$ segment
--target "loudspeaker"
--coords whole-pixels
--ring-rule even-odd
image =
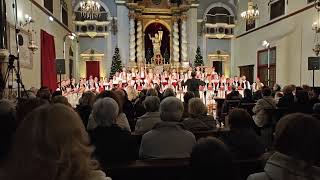
[[[308,70],[320,70],[320,57],[309,57],[308,60]]]
[[[65,59],[56,59],[56,70],[57,74],[65,74]]]

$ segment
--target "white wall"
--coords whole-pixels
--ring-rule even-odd
[[[268,40],[273,48],[274,45],[277,49],[277,74],[276,82],[282,85],[292,83],[298,85],[307,84],[312,86],[312,72],[307,70],[308,57],[315,55],[312,50],[314,46],[314,33],[310,27],[317,18],[316,9],[312,8],[307,10],[271,25],[248,34],[244,36],[237,38],[233,41],[231,49],[233,50],[232,57],[232,71],[233,75],[239,75],[239,66],[248,65],[255,65],[255,77],[257,74],[257,51],[263,49],[262,44],[261,46],[263,40]],[[261,26],[269,22],[269,12],[267,4],[267,1],[259,1],[258,5],[260,12],[260,17],[257,24]],[[301,9],[307,6],[306,1],[290,1],[286,9],[286,15]],[[245,31],[244,21],[239,21],[240,23],[236,29],[236,35],[242,35]],[[241,1],[239,7],[239,13],[243,11],[247,8],[247,1]],[[320,86],[320,74],[318,70],[316,73],[316,86]]]
[[[34,5],[28,0],[18,0],[18,21],[24,21],[24,14],[29,14],[35,21],[33,26],[35,31],[35,35],[34,36],[36,43],[39,47],[33,56],[33,68],[31,69],[21,68],[22,77],[23,82],[27,89],[31,87],[35,87],[39,88],[41,84],[41,48],[40,41],[41,28],[47,32],[55,37],[55,41],[56,55],[57,58],[63,58],[63,36],[69,32],[56,22],[49,22],[48,15]],[[7,0],[7,20],[10,24],[14,24],[14,17],[12,8],[12,4],[15,0]],[[61,21],[61,8],[60,1],[54,0],[54,9],[53,15]],[[68,5],[69,21],[69,29],[73,29],[72,20],[72,7],[71,0],[66,0]],[[71,44],[71,40],[67,40],[66,61],[66,73],[69,74],[69,48]],[[43,0],[36,0],[41,5],[43,5]],[[73,52],[76,54],[76,51]]]

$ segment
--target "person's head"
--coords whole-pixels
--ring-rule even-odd
[[[106,97],[106,98],[99,99],[94,103],[92,111],[92,118],[94,119],[95,123],[98,127],[109,127],[113,125],[111,124],[114,124],[117,117],[118,117],[119,111],[119,107],[117,103],[114,99]]]
[[[195,78],[196,76],[196,72],[192,72],[191,75],[192,78]]]
[[[253,120],[249,113],[246,110],[242,109],[234,108],[236,109],[232,109],[229,114],[229,121],[230,129],[248,129],[252,128],[252,124]]]
[[[69,107],[61,104],[57,104],[53,105],[48,105],[40,107],[31,112],[20,125],[16,132],[14,139],[13,144],[6,167],[7,179],[16,180],[21,179],[42,179],[73,180],[85,180],[89,178],[91,171],[97,169],[97,163],[91,160],[92,150],[90,144],[88,135],[78,114]],[[19,169],[19,173],[17,173],[17,169]]]
[[[273,89],[273,91],[277,91],[275,92],[280,91],[281,91],[281,86],[278,84],[274,84]]]
[[[44,105],[48,105],[49,103],[48,101],[40,98],[33,98],[29,99],[21,99],[18,101],[17,108],[17,124],[20,124],[27,115],[35,109],[39,107]]]
[[[176,96],[175,95],[175,93],[173,89],[172,88],[168,88],[164,91],[163,96],[163,98],[172,97]]]
[[[159,111],[160,103],[160,99],[156,96],[147,96],[143,102],[143,105],[147,113],[148,112],[155,112]]]
[[[146,96],[158,96],[158,93],[156,89],[151,88],[147,90]]]
[[[71,108],[71,104],[69,103],[67,98],[61,95],[60,96],[56,96],[52,98],[52,103],[55,104],[59,104],[57,103],[62,104],[63,104],[67,106],[70,106]]]
[[[243,81],[246,81],[246,76],[243,75],[242,78]]]
[[[17,126],[16,117],[16,112],[14,104],[9,101],[2,99],[4,100],[0,100],[0,124],[1,122],[0,129],[0,162],[4,160],[7,156],[7,153],[9,152],[11,141],[12,143],[12,137],[14,133]]]
[[[291,114],[284,117],[279,121],[276,127],[275,134],[275,149],[281,153],[292,157],[296,159],[303,160],[310,163],[315,163],[320,161],[320,143],[319,145],[320,139],[320,120],[315,119],[311,116],[299,113]]]
[[[88,106],[92,107],[94,103],[96,96],[92,91],[86,91],[88,92],[84,92],[79,100],[79,105],[82,106]]]
[[[182,103],[178,98],[174,97],[167,97],[161,102],[160,107],[160,116],[163,121],[169,121],[176,122],[181,120],[183,114],[184,108]]]
[[[203,138],[198,141],[192,150],[190,161],[191,172],[193,179],[210,179],[229,180],[233,179],[234,174],[232,170],[232,157],[230,152],[227,147],[223,142],[216,138],[209,137],[207,138]]]
[[[231,86],[232,91],[236,91],[237,89],[238,88],[234,85]]]
[[[50,91],[48,87],[42,87],[37,91],[37,95],[36,96],[42,99],[44,99],[50,102],[51,100],[51,95]]]
[[[52,94],[52,98],[56,97],[57,96],[62,96],[62,91],[58,90],[60,91],[54,91]]]
[[[266,86],[265,86],[263,87],[262,88],[261,93],[263,97],[266,97],[271,96],[272,92],[270,88]]]
[[[316,103],[316,105],[315,103],[313,107],[313,111],[315,114],[319,114],[320,116],[320,103]]]
[[[183,99],[184,97],[184,103],[187,104],[188,104],[190,99],[194,98],[195,96],[193,92],[189,92],[189,91],[185,93]]]
[[[123,103],[120,96],[116,93],[114,92],[116,91],[105,91],[101,92],[98,96],[97,94],[96,101],[100,99],[102,99],[106,97],[109,97],[115,100],[117,103],[119,107],[119,113],[122,113],[123,111]]]
[[[295,87],[294,89],[292,85],[286,85],[288,86],[284,86],[283,89],[283,94],[286,95],[292,94],[295,89]]]
[[[252,99],[252,93],[250,89],[245,89],[244,92],[244,98]]]
[[[309,96],[308,92],[303,90],[300,90],[296,92],[296,98],[297,102],[303,104],[307,104],[309,101]]]
[[[188,107],[188,112],[191,116],[206,115],[207,113],[207,108],[204,104],[202,100],[199,98],[193,98],[189,100]]]

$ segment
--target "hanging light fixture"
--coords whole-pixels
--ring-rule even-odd
[[[80,2],[80,11],[82,16],[88,19],[92,19],[97,18],[100,16],[100,9],[101,5],[97,1],[93,0],[85,0]]]
[[[253,0],[249,0],[248,5],[248,9],[245,11],[241,13],[241,17],[246,20],[249,25],[253,24],[255,21],[259,16],[259,11],[257,5],[253,5],[255,4],[251,1]]]

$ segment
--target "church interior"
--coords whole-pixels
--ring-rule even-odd
[[[320,120],[320,0],[0,0],[0,123],[0,170],[0,178],[16,180],[20,179],[83,180],[124,180],[129,178],[159,180],[210,179],[230,180],[303,179],[320,179]]]

